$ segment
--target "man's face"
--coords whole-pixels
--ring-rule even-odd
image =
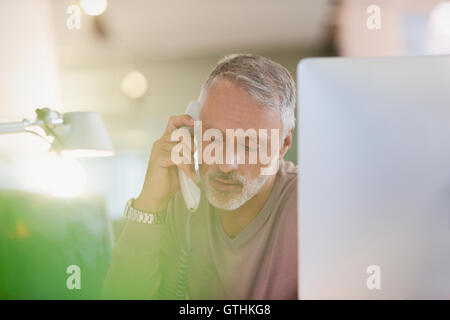
[[[224,140],[223,147],[223,164],[207,164],[203,161],[200,172],[206,195],[210,203],[219,208],[226,210],[233,210],[238,208],[248,201],[257,193],[270,177],[269,175],[261,175],[261,169],[268,166],[261,163],[259,157],[257,163],[249,164],[249,153],[256,152],[247,138],[239,144],[236,137],[234,140],[234,151],[227,150],[226,139],[226,130],[246,129],[254,129],[258,133],[260,129],[265,129],[267,133],[267,153],[271,153],[271,129],[277,129],[281,136],[282,128],[281,118],[278,111],[263,107],[243,89],[226,79],[218,79],[209,90],[201,111],[201,116],[203,133],[209,129],[217,129],[221,131]],[[237,146],[245,147],[245,164],[236,164]],[[227,152],[234,155],[235,163],[230,163],[225,156]],[[258,135],[257,148],[264,142]],[[203,151],[208,144],[213,142],[203,141]],[[279,157],[280,150],[278,147],[275,157]],[[276,145],[279,146],[279,141],[275,141]],[[241,145],[245,140],[245,146]]]

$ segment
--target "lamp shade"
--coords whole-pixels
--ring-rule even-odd
[[[99,114],[92,112],[70,112],[64,114],[63,117],[64,123],[54,128],[55,136],[55,140],[52,146],[52,149],[60,151],[64,154],[68,154],[80,157],[95,157],[112,156],[114,153],[114,149],[107,131]]]

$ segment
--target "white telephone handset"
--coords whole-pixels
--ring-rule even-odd
[[[199,188],[194,181],[187,177],[185,173],[178,167],[178,173],[179,181],[181,192],[186,204],[187,208],[192,212],[197,211],[199,205],[201,193]],[[200,120],[200,104],[196,101],[191,101],[188,106],[185,113],[191,116],[195,120]],[[195,169],[199,168],[198,167],[197,160],[198,159],[197,148],[195,148],[195,142],[194,145],[195,150],[194,153]]]

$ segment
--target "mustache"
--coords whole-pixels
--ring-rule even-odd
[[[207,173],[208,178],[216,178],[224,180],[230,180],[234,182],[232,183],[236,183],[244,185],[246,183],[246,179],[242,176],[235,172],[225,174],[222,172],[213,171]]]

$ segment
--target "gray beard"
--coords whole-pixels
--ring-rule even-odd
[[[213,188],[210,183],[210,174],[204,174],[200,172],[202,180],[203,189],[208,200],[214,207],[228,211],[234,210],[239,208],[256,195],[261,188],[269,178],[269,175],[260,175],[250,181],[240,175],[232,174],[233,179],[240,182],[243,186],[240,193],[232,192],[221,192]]]

